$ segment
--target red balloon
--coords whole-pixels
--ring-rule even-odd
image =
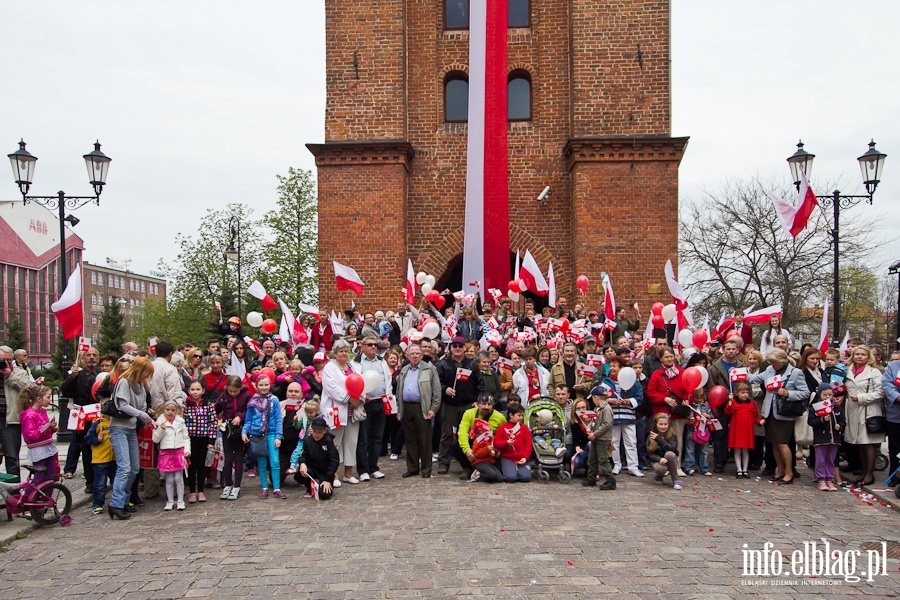
[[[651,313],[654,315],[661,315],[664,308],[663,304],[659,302],[657,302],[652,305],[651,309]]]
[[[96,393],[98,389],[103,382],[105,380],[99,379],[101,380],[96,380],[91,389],[92,398],[96,401]]]
[[[508,284],[508,290],[513,293],[518,293],[521,291],[518,280],[511,280]]]
[[[439,296],[435,299],[434,304],[438,309],[442,309],[445,305],[446,302],[444,296],[440,295],[437,295]]]
[[[584,275],[579,275],[576,280],[576,284],[582,295],[586,294],[587,289],[589,285],[589,279]]]
[[[276,374],[274,370],[267,367],[262,369],[259,373],[259,375],[263,375],[267,376],[271,384],[274,385],[275,383]]]
[[[351,397],[356,398],[360,397],[364,392],[365,382],[361,375],[353,373],[345,378],[345,388],[347,392]]]
[[[660,314],[653,314],[651,321],[653,327],[657,329],[661,329],[665,328],[665,321],[664,317]]]
[[[685,369],[682,375],[682,382],[686,391],[691,394],[699,387],[702,381],[702,374],[696,367],[690,367]]]
[[[729,392],[726,387],[719,385],[712,388],[708,394],[708,402],[711,408],[716,408],[725,404],[728,400]]]
[[[440,293],[435,290],[431,290],[425,295],[425,299],[429,302],[433,304],[436,304],[437,300],[440,296]]]
[[[261,324],[261,329],[264,333],[271,334],[276,330],[278,326],[277,322],[273,319],[267,319]]]
[[[696,348],[701,349],[707,344],[708,339],[708,335],[706,331],[701,329],[694,332],[692,338],[693,344]]]

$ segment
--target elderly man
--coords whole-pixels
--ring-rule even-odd
[[[619,306],[615,313],[615,317],[616,325],[610,337],[612,341],[618,340],[621,336],[625,336],[626,332],[636,332],[639,328],[639,320],[637,319],[633,322],[626,318],[626,308]]]
[[[23,349],[16,349],[13,354],[13,369],[21,369],[25,371],[28,378],[29,382],[33,383],[35,379],[32,374],[30,365],[27,362],[29,356],[27,350]]]
[[[139,351],[139,348],[137,344],[133,342],[125,342],[122,347],[123,355],[129,354],[136,357]]]
[[[327,500],[332,497],[334,491],[331,482],[335,479],[339,462],[339,453],[334,443],[334,439],[324,418],[320,416],[313,419],[310,428],[311,432],[309,438],[305,440],[303,452],[300,458],[299,468],[294,477],[299,484],[306,487],[307,493],[310,492],[311,479],[316,481],[319,485],[318,493],[320,500]]]
[[[281,402],[283,421],[283,437],[281,445],[278,450],[282,474],[282,481],[286,480],[291,463],[290,459],[299,442],[301,432],[293,426],[298,415],[302,418],[303,392],[301,384],[292,380],[288,385],[286,391],[286,399]]]
[[[484,392],[485,384],[478,365],[472,360],[465,357],[465,339],[461,336],[456,336],[451,340],[449,357],[440,361],[437,366],[443,392],[441,408],[441,435],[438,456],[438,474],[448,473],[456,444],[455,436],[464,412],[474,404],[478,396]]]
[[[396,322],[398,323],[401,333],[401,338],[410,329],[415,328],[418,322],[419,314],[417,310],[412,306],[407,304],[406,302],[400,301],[397,305],[397,311],[395,315]]]
[[[722,386],[730,390],[730,373],[733,368],[745,368],[746,365],[739,357],[742,340],[736,335],[725,341],[722,347],[722,357],[711,364],[709,368],[709,380],[706,388],[707,392],[716,386]],[[728,429],[730,422],[730,417],[725,413],[724,406],[712,408],[712,414],[724,425],[722,429],[712,432],[711,438],[714,454],[714,473],[723,473],[728,457]]]
[[[419,474],[424,478],[430,478],[432,471],[432,426],[434,418],[440,408],[441,396],[441,384],[436,367],[430,363],[423,361],[422,349],[413,343],[406,351],[406,357],[409,363],[401,369],[397,382],[398,397],[397,401],[398,411],[397,418],[403,424],[406,448],[406,472],[401,476],[405,478]]]
[[[589,391],[590,382],[582,382],[580,377],[576,373],[577,369],[585,364],[577,360],[577,349],[575,344],[571,342],[566,342],[563,347],[561,359],[551,369],[550,373],[549,390],[553,390],[554,395],[560,386],[566,386],[567,397],[571,400],[585,399],[587,391]]]
[[[352,360],[360,366],[359,372],[364,376],[369,372],[375,372],[379,383],[365,394],[365,403],[366,419],[361,422],[357,446],[357,469],[360,474],[359,481],[370,481],[370,475],[376,479],[385,478],[384,473],[380,471],[378,465],[385,425],[385,416],[383,400],[384,395],[391,393],[391,370],[386,361],[378,353],[379,337],[367,334],[360,344],[361,352]]]
[[[73,365],[60,387],[61,396],[71,398],[70,410],[73,405],[81,406],[94,403],[93,395],[91,390],[96,378],[99,355],[97,348],[91,347],[86,353],[81,354],[81,367],[77,364]],[[73,432],[64,468],[64,477],[71,480],[77,467],[79,455],[81,455],[84,474],[87,482],[85,489],[86,494],[93,494],[93,475],[91,447],[84,439],[85,430]]]
[[[7,474],[20,477],[19,460],[22,439],[19,413],[18,396],[20,391],[31,383],[27,371],[17,366],[12,362],[14,355],[12,349],[7,346],[0,346],[0,444],[2,448]]]
[[[262,355],[259,359],[261,363],[266,367],[271,360],[272,362],[276,349],[274,341],[270,339],[263,340],[261,347],[262,351]]]

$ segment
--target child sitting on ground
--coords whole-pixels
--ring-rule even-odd
[[[652,465],[656,475],[654,481],[661,484],[666,472],[671,475],[674,490],[681,490],[683,485],[681,480],[676,479],[678,466],[677,441],[674,430],[670,427],[669,416],[662,412],[654,416],[653,422],[647,442],[647,448]]]

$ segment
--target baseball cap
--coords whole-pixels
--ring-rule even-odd
[[[316,352],[313,358],[313,362],[327,362],[327,360],[324,352]]]
[[[327,431],[329,428],[323,416],[316,416],[312,421],[310,426],[312,430],[321,431]]]

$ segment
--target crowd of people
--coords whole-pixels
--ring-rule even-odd
[[[503,482],[529,481],[541,457],[560,458],[563,469],[586,485],[614,491],[621,473],[681,489],[687,477],[725,473],[733,462],[735,478],[759,477],[781,486],[797,482],[797,460],[806,460],[821,491],[875,483],[874,463],[881,444],[888,439],[891,472],[897,471],[900,446],[900,353],[894,352],[885,366],[880,354],[851,338],[847,353],[804,345],[798,349],[777,314],[758,335],[738,311],[733,324],[700,348],[679,348],[670,328],[641,328],[640,316],[619,308],[614,321],[579,304],[570,310],[562,297],[554,310],[502,297],[495,303],[478,300],[438,311],[431,302],[416,308],[401,301],[395,311],[365,313],[347,310],[341,323],[303,313],[289,341],[270,335],[246,336],[238,316],[221,323],[219,334],[196,346],[158,341],[144,349],[129,341],[120,355],[99,355],[94,347],[80,354],[59,389],[73,411],[100,404],[101,415],[85,413],[84,428],[75,431],[66,458],[58,461],[52,435],[59,426],[47,413],[51,391],[33,379],[25,351],[1,346],[0,438],[7,473],[19,475],[18,457],[23,441],[33,464],[47,467],[42,476],[72,479],[80,460],[95,513],[126,520],[148,500],[165,494],[165,510],[185,510],[188,504],[203,503],[213,488],[221,501],[238,500],[246,477],[259,480],[259,498],[287,498],[283,484],[292,479],[307,498],[330,499],[337,488],[385,478],[383,460],[405,460],[403,478],[455,474],[464,481]],[[547,400],[565,418],[557,425],[528,407]],[[152,457],[141,455],[140,440],[152,440]]]

